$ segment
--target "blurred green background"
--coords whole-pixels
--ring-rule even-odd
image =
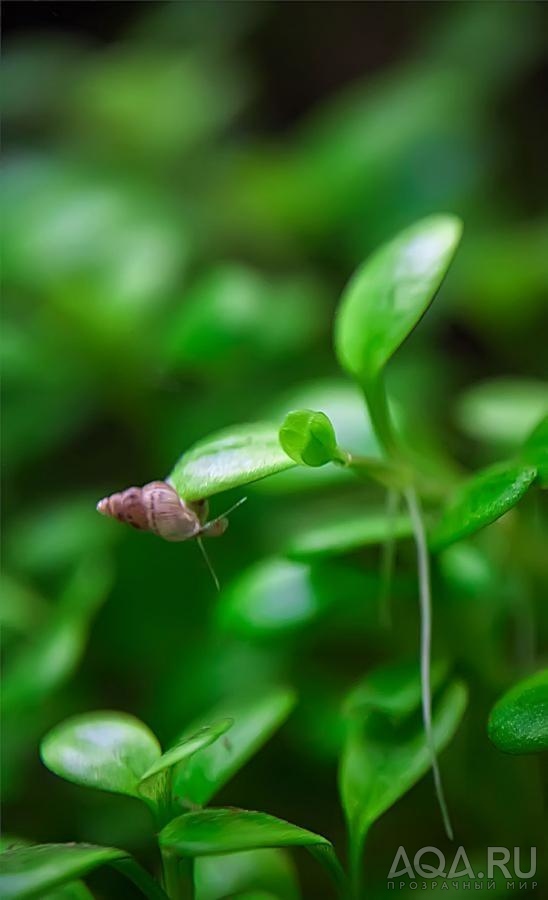
[[[413,546],[402,541],[393,589],[393,626],[385,629],[378,619],[379,550],[375,547],[319,564],[313,601],[300,617],[292,611],[302,572],[256,590],[243,611],[230,600],[232,580],[276,553],[301,523],[325,521],[357,505],[382,503],[382,496],[342,479],[280,475],[253,488],[224,538],[209,547],[226,592],[218,598],[195,545],[170,545],[98,518],[94,503],[106,493],[166,476],[179,454],[197,439],[228,424],[274,418],[299,405],[326,410],[358,450],[363,436],[357,397],[337,369],[330,344],[336,301],[351,272],[376,245],[419,217],[441,210],[464,218],[465,239],[439,299],[389,371],[390,386],[410,426],[448,479],[505,456],[546,409],[546,339],[548,320],[547,136],[542,121],[548,78],[545,5],[532,3],[19,3],[4,4],[4,140],[3,477],[4,811],[8,833],[39,841],[81,840],[125,846],[153,865],[145,815],[130,799],[91,793],[55,779],[38,761],[38,740],[65,715],[101,708],[128,710],[146,721],[166,743],[221,698],[282,681],[295,685],[301,701],[286,726],[223,791],[218,802],[270,812],[327,835],[344,854],[344,824],[337,797],[336,762],[342,734],[340,703],[344,692],[374,664],[417,655],[418,630]],[[485,721],[493,701],[546,652],[546,557],[533,501],[503,529],[445,551],[435,571],[435,645],[471,686],[471,708],[442,765],[458,839],[467,849],[538,844],[545,829],[538,760],[504,757],[486,740]],[[366,883],[378,898],[397,847],[446,846],[429,777],[397,804],[372,831],[366,857]],[[296,857],[304,897],[330,896],[312,861]],[[135,896],[102,872],[91,880],[99,896]],[[217,497],[212,510],[219,513],[240,494]]]

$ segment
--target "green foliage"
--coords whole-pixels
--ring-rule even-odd
[[[437,550],[451,543],[474,533],[495,521],[515,506],[530,488],[537,475],[537,469],[530,465],[511,461],[498,464],[473,476],[459,488],[453,499],[443,513],[441,519],[432,530],[430,543],[433,549]]]
[[[395,720],[405,719],[418,710],[421,699],[420,669],[416,662],[406,662],[399,665],[391,664],[373,670],[346,695],[344,707],[346,715],[362,717],[371,712],[379,712]],[[432,687],[434,691],[442,684],[447,674],[447,664],[439,662],[432,667]]]
[[[277,849],[261,849],[249,851],[242,851],[236,854],[218,855],[211,857],[200,857],[195,862],[195,882],[196,900],[216,900],[220,896],[228,894],[241,896],[241,892],[269,892],[267,896],[273,896],[283,900],[299,900],[300,896],[295,873],[290,857],[285,851]]]
[[[498,700],[491,712],[488,725],[489,737],[498,749],[506,753],[517,754],[535,753],[548,750],[548,668],[519,682]]]
[[[294,692],[285,688],[280,688],[245,700],[225,701],[209,714],[213,719],[226,714],[235,720],[227,738],[213,744],[191,758],[186,765],[175,773],[173,793],[188,803],[202,805],[208,803],[225,784],[270,737],[285,720],[295,705],[296,699]],[[195,728],[198,722],[190,727]]]
[[[314,565],[282,558],[272,558],[261,561],[250,567],[228,585],[221,595],[218,608],[218,619],[223,628],[249,638],[282,638],[310,627],[313,623],[322,621],[335,606],[342,602],[347,606],[362,601],[369,587],[367,579],[357,570],[337,565],[326,564]]]
[[[548,414],[548,385],[541,381],[522,379],[498,378],[482,382],[471,387],[460,397],[456,409],[456,418],[461,428],[473,438],[514,449],[520,446],[540,419]]]
[[[397,349],[417,324],[434,298],[453,256],[460,239],[462,227],[459,220],[450,216],[435,216],[416,223],[370,257],[353,277],[343,296],[336,321],[335,346],[339,361],[344,368],[361,382],[368,383],[375,381]]]
[[[258,423],[226,429],[199,442],[182,456],[170,474],[169,480],[180,495],[189,500],[203,499],[221,491],[247,484],[292,467],[295,463],[289,458],[280,445],[277,428],[267,423]]]
[[[0,887],[3,897],[9,900],[37,897],[44,897],[46,893],[101,866],[114,863],[128,855],[120,850],[83,844],[64,845],[60,844],[46,844],[7,850],[0,855]]]
[[[370,826],[420,779],[429,770],[431,759],[422,724],[416,722],[392,723],[386,714],[373,706],[364,712],[363,721],[351,721],[341,761],[340,776],[340,791],[352,842],[357,853]],[[460,722],[466,706],[467,693],[461,682],[453,682],[442,694],[434,706],[433,731],[436,750],[441,751],[451,740]],[[421,697],[415,692],[415,701],[417,705]]]
[[[114,712],[98,712],[73,717],[55,727],[42,741],[41,754],[44,764],[56,774],[77,784],[136,797],[140,796],[139,787],[140,781],[161,758],[161,748],[155,736],[142,722],[130,715]]]
[[[314,527],[304,528],[287,542],[285,549],[288,556],[297,559],[313,559],[317,557],[341,555],[358,549],[363,546],[380,544],[392,536],[396,538],[405,538],[412,534],[411,522],[407,515],[397,515],[392,523],[388,521],[385,511],[375,510],[370,512],[348,511],[342,514],[342,510],[338,510],[334,521],[323,522]]]
[[[537,426],[528,437],[523,446],[521,454],[523,461],[527,464],[535,467],[540,486],[544,488],[548,487],[548,416],[539,422]]]
[[[6,165],[4,169],[2,375],[5,569],[1,615],[4,662],[2,775],[6,834],[80,837],[100,847],[133,847],[153,869],[157,882],[125,855],[114,862],[148,898],[178,900],[196,893],[196,900],[219,900],[226,896],[294,900],[301,895],[287,851],[269,848],[223,853],[224,829],[209,833],[211,856],[179,857],[166,848],[157,854],[153,834],[184,813],[210,823],[217,813],[195,809],[216,797],[222,806],[255,805],[328,834],[338,849],[346,840],[332,776],[341,749],[345,803],[355,825],[349,863],[358,900],[363,830],[388,807],[390,816],[367,857],[365,896],[387,897],[385,863],[417,838],[413,807],[394,803],[431,765],[419,710],[428,706],[427,676],[418,673],[417,560],[402,496],[413,499],[415,538],[422,539],[421,508],[432,538],[433,712],[438,750],[456,729],[465,694],[446,672],[461,672],[469,687],[471,711],[465,738],[451,754],[448,787],[459,843],[480,846],[505,823],[505,844],[517,846],[543,826],[534,758],[514,763],[490,747],[484,731],[493,697],[534,668],[546,631],[546,512],[541,487],[548,486],[545,356],[548,224],[539,193],[545,153],[537,138],[541,92],[529,89],[542,69],[542,18],[535,4],[450,4],[391,22],[382,4],[318,4],[312,17],[297,3],[285,29],[283,4],[125,4],[91,41],[61,10],[54,33],[33,12],[7,29],[3,56]],[[210,551],[224,590],[215,598],[195,544],[171,545],[108,522],[94,511],[98,497],[163,476],[182,452],[171,478],[183,498],[199,500],[233,488],[234,498],[214,500],[213,516],[249,492],[249,503]],[[67,777],[70,760],[78,760],[80,784],[122,785],[124,793],[109,797],[69,788],[36,769],[38,739],[77,710],[117,707],[125,702],[160,735],[180,737],[164,749],[140,721],[111,744],[60,742],[54,754]],[[543,739],[543,681],[526,682],[491,718],[490,733],[512,752],[531,752]],[[77,846],[55,850],[8,850],[21,879],[47,862],[40,885],[21,894],[57,900],[90,900],[91,894],[71,868]],[[96,895],[123,899],[135,893],[109,865],[90,882]],[[325,872],[293,853],[306,898],[326,895]],[[422,662],[429,658],[428,554],[421,548]],[[260,829],[245,814],[230,817],[232,846],[255,840]],[[433,807],[430,777],[408,798],[420,808]],[[441,301],[416,329],[451,262]],[[299,92],[287,92],[287,72],[307,72]],[[493,109],[520,108],[519,129],[511,115],[494,120]],[[429,843],[440,845],[433,815],[424,819]],[[388,22],[393,53],[377,53]],[[292,712],[298,694],[299,707],[275,742],[266,743]],[[452,264],[460,233],[459,216],[466,220],[466,238]],[[319,843],[314,852],[332,859],[330,846]],[[363,54],[348,53],[358,32]],[[355,269],[338,311],[336,297]]]
[[[231,808],[205,810],[180,816],[168,824],[159,835],[160,846],[183,857],[196,857],[245,851],[261,848],[280,847],[305,847],[315,854],[331,872],[337,880],[341,879],[342,873],[331,843],[324,837],[265,813]]]
[[[288,413],[280,429],[279,436],[281,446],[288,456],[296,463],[312,467],[319,467],[331,462],[340,462],[344,460],[344,456],[338,448],[336,435],[331,422],[325,413],[311,410],[296,410]]]

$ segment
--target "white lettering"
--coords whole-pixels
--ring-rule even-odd
[[[414,865],[416,874],[424,878],[434,878],[437,876],[445,877],[446,873],[444,872],[445,858],[443,853],[438,849],[434,847],[425,847],[416,852],[414,859]],[[437,858],[440,867],[437,868],[429,864],[421,865],[421,861],[424,854],[433,853]]]

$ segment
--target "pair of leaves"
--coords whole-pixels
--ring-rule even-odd
[[[370,384],[381,377],[383,368],[428,308],[442,280],[460,239],[461,222],[452,216],[434,216],[417,223],[377,251],[354,276],[343,297],[336,322],[335,337],[336,352],[342,366],[360,382]],[[270,423],[258,423],[227,429],[200,442],[184,454],[170,474],[170,481],[181,496],[189,500],[195,500],[281,472],[299,463],[314,467],[342,459],[330,420],[324,414],[308,410],[296,410],[286,420],[279,435]]]
[[[165,803],[165,778],[173,768],[185,762],[194,754],[215,741],[232,726],[231,719],[223,719],[183,739],[163,754],[157,738],[141,721],[131,715],[115,712],[99,712],[70,718],[50,731],[41,744],[42,761],[52,772],[77,784],[132,796],[146,800],[155,810]]]
[[[295,702],[294,693],[286,689],[276,689],[245,704],[226,704],[222,711],[214,712],[212,724],[196,723],[164,754],[156,737],[145,724],[129,714],[110,712],[91,713],[71,718],[52,729],[42,742],[41,753],[44,764],[57,775],[80,785],[133,796],[143,800],[162,815],[169,811],[174,793],[193,805],[206,803],[286,719]],[[230,741],[218,741],[232,727]]]
[[[83,884],[73,881],[104,865],[111,865],[118,869],[137,885],[150,900],[167,900],[165,893],[149,875],[122,850],[85,844],[50,844],[48,845],[21,846],[5,850],[0,856],[0,893],[4,900],[24,900],[28,898],[56,898],[66,900],[83,900],[91,896]]]
[[[515,506],[536,480],[542,486],[548,485],[548,416],[537,426],[524,444],[519,454],[515,459],[497,464],[476,474],[458,489],[430,536],[430,545],[434,550],[438,550],[477,531],[495,521]]]
[[[404,667],[377,673],[350,694],[347,703],[347,712],[352,713],[340,766],[340,791],[354,852],[358,854],[366,834],[371,825],[416,783],[431,767],[431,754],[420,718],[416,713],[420,702],[421,693],[418,667]],[[436,752],[440,753],[454,735],[465,709],[467,696],[465,687],[460,682],[453,682],[443,691],[434,704],[433,717],[433,735]],[[437,684],[443,679],[443,667],[433,670],[433,683]]]
[[[222,430],[197,443],[183,454],[170,474],[169,481],[181,496],[188,500],[202,499],[222,491],[254,482],[294,467],[295,465],[322,466],[331,461],[341,461],[342,455],[338,448],[332,424],[325,414],[308,410],[300,410],[289,414],[280,429],[268,422],[251,423]]]
[[[494,707],[489,718],[488,731],[491,740],[500,751],[515,754],[524,754],[544,751],[548,750],[548,668],[521,681],[500,698]]]

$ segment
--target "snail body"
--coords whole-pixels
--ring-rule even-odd
[[[183,500],[171,485],[162,481],[153,481],[141,487],[131,487],[106,497],[98,502],[97,511],[101,514],[125,523],[138,530],[149,531],[168,541],[179,542],[202,536],[221,536],[228,526],[228,521],[224,516],[207,523],[208,505],[206,499],[189,504]]]

